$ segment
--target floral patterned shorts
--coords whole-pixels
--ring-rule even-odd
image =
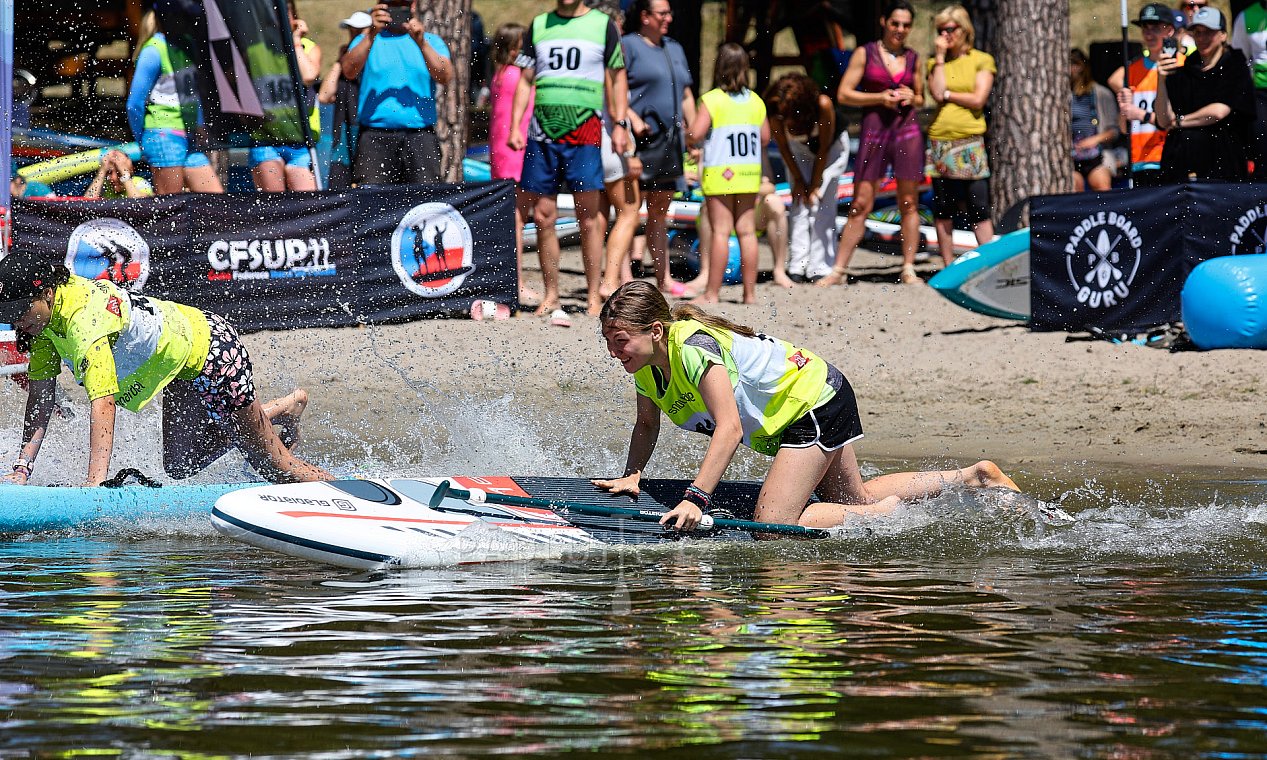
[[[213,313],[206,314],[210,330],[210,347],[204,367],[200,375],[192,381],[192,387],[204,404],[209,418],[215,421],[221,421],[234,412],[250,406],[255,401],[255,391],[251,361],[246,348],[242,344],[235,328],[225,318]]]

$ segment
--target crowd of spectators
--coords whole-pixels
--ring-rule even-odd
[[[492,76],[471,75],[472,96],[488,103],[491,176],[517,183],[516,244],[521,257],[523,225],[535,221],[544,288],[540,294],[520,281],[519,298],[562,327],[570,323],[559,298],[558,194],[569,190],[579,224],[590,314],[632,273],[645,249],[657,284],[667,296],[717,300],[733,234],[738,240],[745,300],[753,300],[757,232],[764,231],[774,255],[774,282],[785,287],[810,280],[824,287],[844,283],[882,181],[895,180],[903,259],[900,282],[919,282],[913,263],[922,235],[917,194],[927,174],[932,179],[932,215],[942,258],[951,262],[953,224],[967,224],[981,243],[993,237],[989,191],[988,105],[997,69],[993,57],[976,48],[973,21],[963,6],[951,5],[933,15],[934,45],[926,57],[906,44],[917,16],[909,0],[886,0],[879,18],[879,38],[855,49],[833,93],[803,72],[783,74],[760,95],[752,90],[746,49],[731,45],[720,48],[710,91],[696,86],[682,46],[668,35],[674,14],[669,0],[632,0],[616,19],[577,0],[557,0],[554,8],[525,24],[503,23],[477,52]],[[1144,51],[1098,84],[1087,55],[1073,48],[1069,60],[1071,160],[1075,190],[1106,191],[1127,177],[1137,187],[1196,180],[1243,180],[1267,175],[1267,0],[1251,5],[1231,23],[1205,0],[1185,0],[1178,9],[1159,3],[1146,4],[1135,21]],[[290,25],[314,132],[320,128],[317,103],[334,106],[329,187],[435,182],[441,178],[441,147],[435,131],[437,88],[454,82],[454,68],[446,42],[423,26],[416,0],[387,0],[342,21],[348,38],[321,79],[322,55],[292,3]],[[136,177],[125,153],[108,153],[87,194],[92,197],[135,197],[185,191],[222,192],[211,158],[188,145],[168,44],[152,12],[144,18],[127,112],[154,183]],[[671,200],[691,183],[701,188],[699,277],[683,284],[670,277],[667,220]],[[318,186],[307,149],[259,147],[250,156],[253,179],[261,191],[304,190]],[[854,190],[843,232],[837,229],[837,187],[852,162]],[[786,203],[774,190],[770,145],[777,148],[790,189]],[[861,111],[857,155],[850,156],[849,108]],[[17,178],[14,195],[39,193]],[[920,111],[932,112],[921,131]]]

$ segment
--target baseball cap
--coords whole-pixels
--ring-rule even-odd
[[[1142,8],[1137,19],[1132,22],[1134,25],[1141,26],[1147,23],[1159,23],[1173,26],[1175,22],[1175,12],[1167,5],[1160,3],[1150,3]]]
[[[0,260],[0,323],[11,324],[19,319],[30,309],[32,300],[49,287],[54,287],[57,263],[33,254],[14,252]]]
[[[1220,10],[1208,6],[1197,9],[1188,25],[1189,28],[1198,26],[1202,26],[1215,31],[1225,31],[1225,25],[1224,18]]]
[[[371,16],[367,13],[363,11],[355,11],[347,18],[340,22],[340,28],[365,29],[371,26],[373,22]]]

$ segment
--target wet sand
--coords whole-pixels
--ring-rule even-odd
[[[860,252],[851,268],[860,281],[830,290],[801,285],[789,291],[765,281],[758,286],[758,305],[739,305],[739,286],[724,288],[719,313],[814,350],[843,369],[858,395],[866,437],[857,446],[863,462],[882,460],[909,467],[990,459],[1019,470],[1048,472],[1086,462],[1167,472],[1175,468],[1267,469],[1267,354],[1249,351],[1170,353],[1164,350],[1102,342],[1067,342],[1065,333],[1032,333],[1017,323],[977,315],[948,302],[925,285],[898,286],[898,257]],[[246,335],[262,395],[287,393],[296,383],[308,388],[313,399],[305,423],[305,450],[326,461],[378,461],[410,469],[439,462],[488,470],[505,461],[500,472],[589,474],[622,466],[633,410],[632,383],[604,351],[595,319],[583,315],[584,285],[577,248],[563,252],[563,292],[574,326],[562,329],[528,313],[503,321],[438,320],[372,328],[325,329]],[[705,439],[667,430],[653,466],[659,476],[688,471],[696,465]],[[0,396],[0,413],[18,427],[24,397],[8,382]],[[760,474],[763,459],[749,454],[728,476]],[[535,255],[528,254],[529,283],[539,287]],[[930,262],[917,267],[926,278],[938,267]],[[71,397],[83,407],[82,390],[71,389]]]

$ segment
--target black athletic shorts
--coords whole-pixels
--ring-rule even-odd
[[[828,382],[836,389],[836,393],[825,403],[811,410],[784,430],[779,447],[800,448],[816,446],[827,452],[835,451],[863,437],[863,432],[855,396],[847,380],[836,367],[829,365]]]

